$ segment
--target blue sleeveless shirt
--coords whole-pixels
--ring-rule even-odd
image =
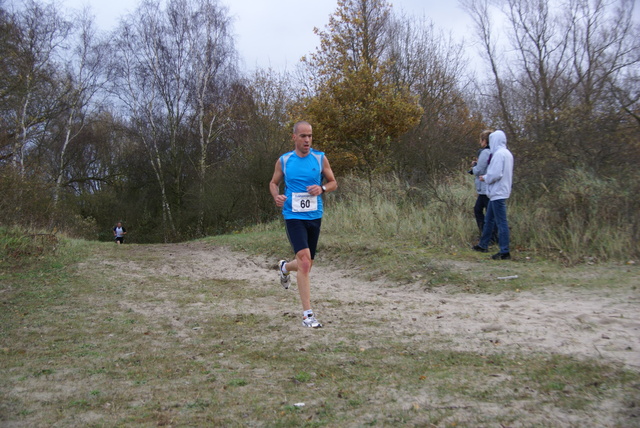
[[[307,187],[313,185],[322,185],[322,170],[324,155],[325,153],[311,149],[309,154],[304,157],[300,157],[293,151],[284,154],[280,158],[284,179],[286,200],[282,210],[285,219],[292,219],[311,220],[321,218],[323,214],[323,209],[322,196],[312,196],[307,193]]]

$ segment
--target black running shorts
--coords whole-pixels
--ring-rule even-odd
[[[295,254],[304,249],[309,248],[311,255],[311,259],[313,260],[315,256],[318,241],[320,233],[322,218],[311,220],[285,219],[287,235]]]

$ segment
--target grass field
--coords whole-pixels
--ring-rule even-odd
[[[482,323],[463,308],[475,302],[507,301],[494,307],[516,320],[517,293],[545,293],[545,303],[574,296],[579,299],[610,300],[637,327],[639,300],[637,267],[621,265],[584,265],[567,268],[551,262],[520,257],[509,264],[497,265],[466,249],[452,249],[445,253],[391,241],[343,242],[328,230],[317,265],[314,299],[325,318],[325,329],[303,329],[299,322],[299,304],[295,290],[282,291],[272,269],[278,255],[289,251],[281,233],[270,229],[176,245],[122,245],[62,240],[49,249],[8,251],[2,262],[0,298],[0,424],[4,427],[86,426],[96,427],[181,426],[330,427],[392,426],[449,427],[588,426],[627,427],[640,426],[640,369],[604,355],[510,344],[510,329],[458,333],[445,327]],[[482,281],[478,278],[518,273],[519,278],[511,281]],[[614,355],[638,353],[632,341],[627,350]],[[578,328],[599,330],[595,323]]]

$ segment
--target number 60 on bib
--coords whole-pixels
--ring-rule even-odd
[[[309,193],[297,193],[293,192],[292,195],[292,212],[304,212],[317,211],[318,205],[317,196],[310,195]]]

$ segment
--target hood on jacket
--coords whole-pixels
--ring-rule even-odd
[[[490,149],[492,154],[496,152],[502,148],[506,148],[507,142],[506,136],[504,132],[500,130],[497,130],[489,135],[489,143]]]

